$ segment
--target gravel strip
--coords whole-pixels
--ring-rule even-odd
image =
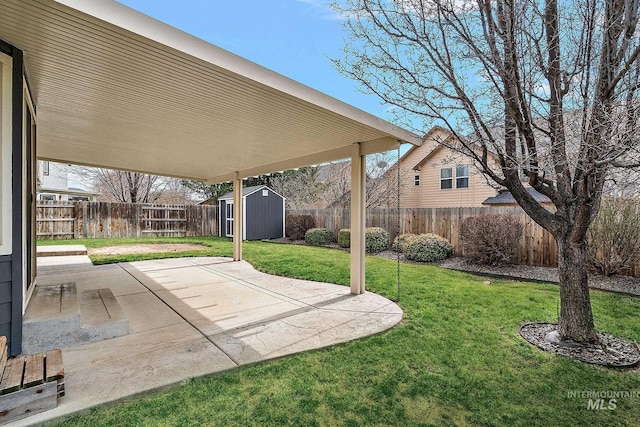
[[[461,257],[453,257],[437,263],[424,263],[407,260],[404,254],[400,254],[400,261],[408,264],[434,265],[445,268],[484,275],[501,277],[506,279],[559,284],[557,268],[522,265],[512,265],[490,266],[470,262]],[[589,274],[589,288],[594,289],[631,295],[640,296],[640,278],[616,275],[609,277],[599,275]],[[388,250],[377,254],[384,259],[397,260],[398,253]],[[269,241],[283,243],[305,245],[305,240],[293,241],[286,239],[278,239]],[[329,247],[348,251],[348,249],[340,248],[337,244],[333,244]]]
[[[543,267],[523,265],[513,265],[489,266],[472,263],[463,258],[454,257],[435,264],[441,267],[456,270],[487,275],[494,275],[512,279],[528,281],[527,280],[551,283],[559,283],[557,268],[553,267]],[[627,276],[613,276],[609,277],[598,275],[589,275],[589,286],[593,289],[615,292],[640,296],[640,278],[636,278]]]

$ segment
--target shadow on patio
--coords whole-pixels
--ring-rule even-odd
[[[71,265],[66,269],[61,256],[53,266],[39,265],[38,287],[75,281],[78,292],[103,288],[109,288],[129,321],[129,333],[119,337],[86,344],[62,347],[66,374],[66,395],[55,409],[22,420],[26,424],[42,422],[143,392],[175,384],[190,378],[218,372],[248,364],[357,339],[389,329],[401,320],[402,312],[396,304],[376,294],[351,295],[348,287],[272,276],[256,271],[248,262],[234,262],[227,258],[183,258],[94,266],[70,258]]]

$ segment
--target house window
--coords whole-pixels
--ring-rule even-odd
[[[469,166],[467,165],[462,166],[458,165],[456,168],[456,188],[469,188]]]
[[[43,161],[42,163],[43,175],[45,176],[49,176],[49,161]]]
[[[452,168],[443,168],[440,172],[440,185],[441,189],[452,189],[453,187]]]
[[[414,178],[414,184],[415,186],[419,186],[420,184],[420,177],[419,175],[415,175]]]
[[[268,197],[269,195],[269,191],[265,189],[263,189],[262,192],[262,196],[264,197]]]

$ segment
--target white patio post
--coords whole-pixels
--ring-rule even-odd
[[[365,188],[366,183],[365,162],[366,156],[362,153],[360,143],[353,144],[351,165],[351,256],[350,282],[351,288],[351,293],[356,295],[365,293],[365,242],[366,210],[365,199],[366,195]]]
[[[243,204],[242,191],[242,179],[237,172],[235,178],[233,181],[234,200],[233,211],[233,253],[234,261],[241,261],[242,259],[243,224],[243,214],[242,216],[243,209],[242,202]]]

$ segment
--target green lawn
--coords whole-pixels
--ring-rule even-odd
[[[489,285],[483,283],[486,279],[429,266],[403,264],[400,307],[406,312],[404,321],[390,331],[354,342],[243,368],[210,377],[196,378],[177,388],[68,419],[60,425],[104,426],[235,425],[345,425],[349,426],[378,425],[497,425],[546,426],[637,425],[640,418],[640,399],[618,399],[615,411],[587,409],[588,399],[567,397],[573,391],[640,391],[640,376],[637,371],[617,370],[588,365],[536,350],[517,335],[519,324],[530,320],[556,321],[558,286],[493,280]],[[244,245],[244,257],[261,271],[287,276],[347,284],[349,279],[349,254],[338,250],[257,242],[249,242]],[[640,299],[591,291],[597,329],[640,342]],[[367,257],[367,285],[369,290],[391,298],[396,297],[396,263],[375,257]],[[184,239],[153,239],[159,241],[202,243],[209,247],[189,255],[231,255],[231,244],[228,240],[212,238],[188,238]],[[116,243],[149,242],[144,239],[69,241],[93,247]],[[114,262],[119,258],[98,258],[97,262]]]

